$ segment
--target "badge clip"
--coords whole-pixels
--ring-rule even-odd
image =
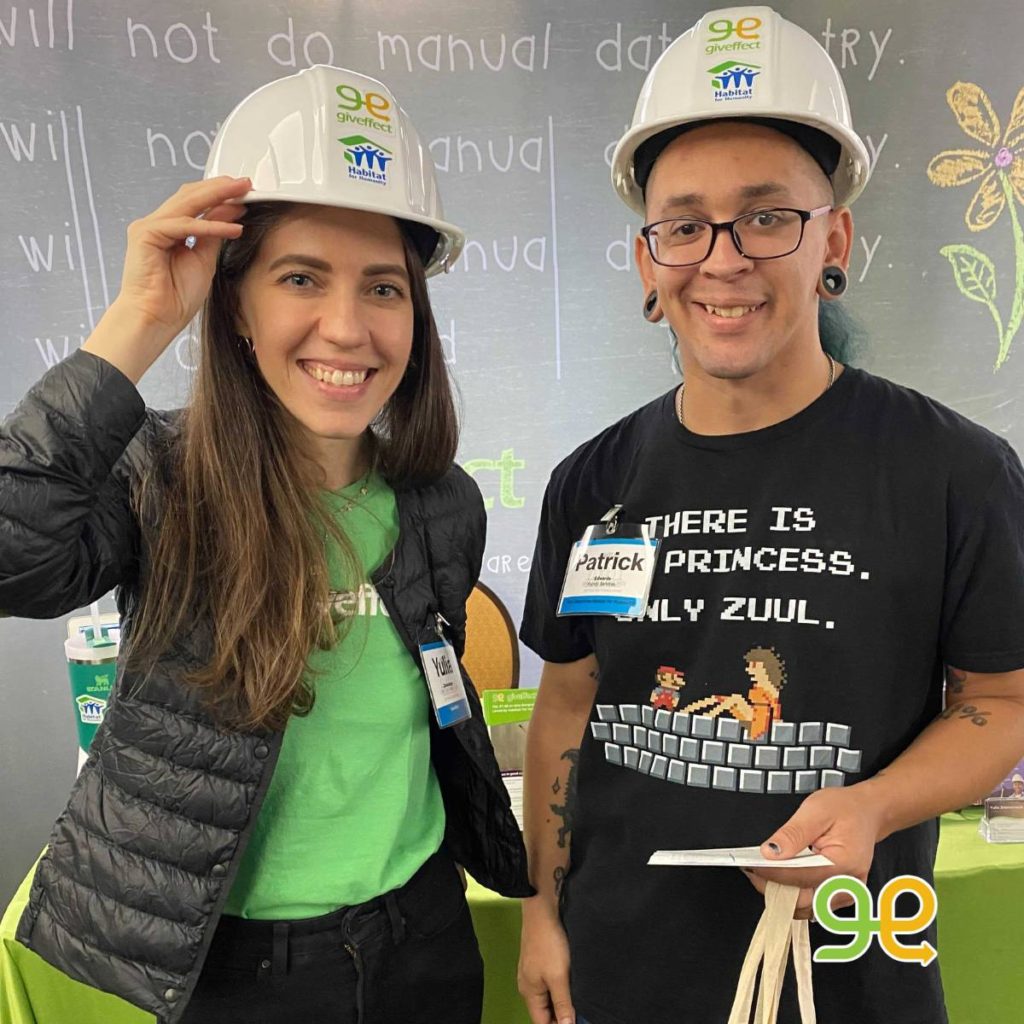
[[[606,535],[614,535],[618,529],[618,516],[623,507],[620,503],[609,509],[601,519],[601,523],[605,528]]]

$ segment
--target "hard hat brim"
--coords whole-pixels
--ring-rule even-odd
[[[454,225],[448,222],[404,212],[399,216],[394,209],[380,204],[347,200],[343,202],[333,201],[328,197],[314,198],[299,192],[291,194],[284,188],[271,191],[252,190],[241,197],[240,202],[247,204],[266,202],[289,202],[306,205],[319,205],[379,214],[397,220],[406,220],[425,225],[436,231],[439,237],[438,247],[425,265],[425,273],[427,277],[443,272],[454,264],[463,250],[465,242],[464,233]]]
[[[692,123],[760,118],[791,122],[814,128],[835,139],[841,146],[840,163],[831,180],[836,193],[836,206],[848,206],[859,196],[867,182],[870,159],[863,141],[853,132],[813,116],[802,117],[789,114],[781,116],[777,110],[767,106],[762,108],[752,106],[734,114],[724,114],[717,111],[698,111],[689,116],[666,118],[634,128],[621,138],[613,154],[611,171],[613,187],[626,204],[642,217],[645,213],[645,194],[634,177],[634,158],[640,146],[660,133]]]

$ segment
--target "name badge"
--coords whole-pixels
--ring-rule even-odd
[[[438,640],[419,645],[420,655],[437,722],[440,728],[447,728],[471,717],[471,710],[466,694],[465,688],[454,649],[444,636],[442,629],[443,618],[438,614],[436,627]]]
[[[602,519],[601,523],[588,527],[582,539],[573,545],[556,613],[560,616],[579,615],[606,615],[624,618],[640,618],[645,614],[656,567],[659,540],[651,537],[649,528],[644,524],[619,523],[618,516],[622,506],[615,506]]]

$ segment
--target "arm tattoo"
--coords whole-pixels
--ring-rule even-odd
[[[566,848],[569,834],[573,827],[575,812],[575,796],[576,774],[579,758],[579,748],[571,748],[562,754],[561,759],[569,761],[569,769],[564,788],[565,792],[564,805],[553,804],[549,805],[552,812],[562,820],[558,833],[558,848]],[[558,793],[559,781],[557,777],[552,787],[553,792]]]
[[[963,691],[967,678],[967,673],[950,666],[946,666],[945,677],[947,690],[954,695],[960,695]]]
[[[946,720],[956,717],[958,721],[966,719],[976,726],[985,726],[993,712],[985,710],[979,710],[976,706],[961,702],[948,707],[940,713],[939,718]]]
[[[560,865],[555,868],[553,875],[554,879],[554,888],[556,897],[561,895],[562,890],[567,872],[565,866]]]

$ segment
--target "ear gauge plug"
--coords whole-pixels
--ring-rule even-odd
[[[831,265],[822,270],[821,281],[821,287],[826,298],[837,298],[845,292],[848,286],[848,276],[841,266]]]

